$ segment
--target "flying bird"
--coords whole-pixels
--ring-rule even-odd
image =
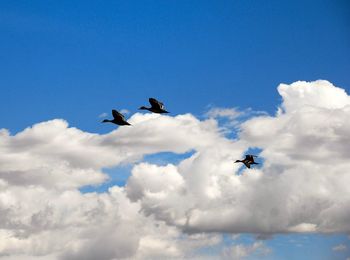
[[[235,163],[241,162],[242,163],[248,168],[250,168],[252,164],[258,164],[260,163],[256,163],[254,160],[254,157],[258,157],[255,155],[247,155],[246,154],[245,159],[241,160],[236,160]]]
[[[164,113],[168,113],[170,112],[166,111],[163,103],[159,101],[154,98],[149,98],[149,102],[151,105],[151,107],[147,107],[143,106],[138,109],[142,110],[146,110],[150,111],[154,113],[158,113],[160,114]]]
[[[116,110],[112,110],[113,120],[110,120],[106,119],[101,122],[104,123],[108,122],[113,123],[117,125],[132,125],[126,121],[124,115],[123,115]]]

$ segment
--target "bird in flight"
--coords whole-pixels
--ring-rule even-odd
[[[138,109],[142,110],[146,110],[150,111],[154,113],[158,113],[160,114],[164,113],[168,113],[170,112],[166,111],[163,103],[159,101],[154,98],[149,98],[149,102],[151,105],[151,107],[147,107],[143,106]]]
[[[252,164],[258,164],[260,163],[256,163],[254,160],[254,157],[258,157],[255,155],[247,155],[246,154],[245,159],[241,160],[236,160],[235,163],[241,162],[242,163],[248,168],[250,168]]]
[[[117,125],[132,125],[126,121],[124,115],[123,115],[116,110],[112,110],[113,120],[110,120],[106,119],[101,122],[104,123],[108,122],[113,123]]]

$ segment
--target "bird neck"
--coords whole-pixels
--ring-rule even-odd
[[[150,109],[144,106],[142,106],[138,109],[143,110],[148,110]]]

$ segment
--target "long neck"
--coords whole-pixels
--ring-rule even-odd
[[[112,122],[112,120],[104,119],[102,122],[102,123],[111,122]]]
[[[149,110],[150,108],[143,106],[142,106],[138,109],[143,110]]]

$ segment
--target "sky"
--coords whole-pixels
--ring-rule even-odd
[[[350,144],[350,126],[347,119],[350,115],[350,4],[343,0],[295,1],[79,1],[0,1],[0,87],[0,218],[0,259],[186,259],[350,259],[350,194],[347,184],[350,180],[348,148]],[[164,102],[170,115],[158,115],[138,110],[140,106],[147,105],[149,96]],[[111,118],[111,109],[122,111],[133,126],[120,127],[110,124],[101,124],[102,119]],[[249,170],[232,162],[248,153],[257,153],[260,165]]]

